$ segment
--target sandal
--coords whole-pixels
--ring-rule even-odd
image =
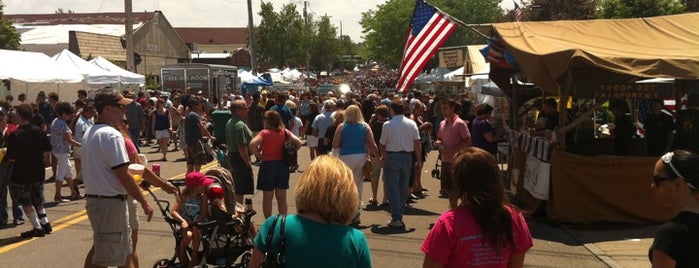
[[[67,202],[71,200],[65,199],[61,196],[55,196],[54,199],[55,202],[60,203]]]
[[[370,204],[374,205],[378,205],[378,201],[373,198],[370,198],[368,202]]]

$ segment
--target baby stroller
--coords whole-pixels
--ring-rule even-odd
[[[234,267],[247,268],[252,256],[254,233],[251,218],[257,213],[253,210],[245,212],[241,217],[222,220],[212,220],[192,225],[201,232],[201,250],[198,255],[202,257],[197,267]],[[149,192],[156,202],[164,219],[169,226],[175,239],[175,252],[171,258],[164,258],[157,261],[152,267],[157,268],[173,268],[186,267],[177,259],[177,250],[183,237],[180,228],[180,223],[174,219],[170,212],[170,201],[158,199],[149,189]],[[235,209],[234,192],[232,174],[223,168],[215,168],[206,172],[205,175],[215,180],[224,190],[224,200],[228,208]],[[178,188],[185,185],[184,179],[169,181]],[[191,246],[186,249],[191,258],[192,251]]]

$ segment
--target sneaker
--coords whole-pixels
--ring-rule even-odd
[[[389,228],[390,227],[397,228],[404,228],[405,226],[405,224],[400,220],[392,220],[392,221],[388,223]]]
[[[16,219],[13,221],[14,225],[23,225],[25,223],[24,219]]]
[[[32,229],[32,230],[21,233],[21,237],[24,238],[40,237],[44,237],[45,236],[45,232],[43,230],[39,229]]]
[[[46,224],[41,224],[42,228],[46,235],[47,234],[51,234],[52,232],[52,228],[50,222]]]

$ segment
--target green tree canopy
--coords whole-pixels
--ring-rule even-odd
[[[525,8],[525,16],[527,20],[538,21],[574,20],[583,20],[595,18],[596,4],[597,0],[533,0],[532,3]]]
[[[339,41],[337,37],[337,29],[331,24],[329,16],[326,15],[321,17],[315,24],[316,33],[315,36],[315,42],[311,54],[311,64],[314,70],[325,70],[334,63],[339,52]]]
[[[1,0],[0,1],[0,49],[10,49],[15,50],[19,49],[20,45],[20,34],[16,30],[14,26],[12,26],[12,22],[4,18],[4,5]]]
[[[415,0],[390,0],[385,3],[377,6],[376,10],[370,10],[363,13],[360,23],[363,29],[367,50],[372,59],[394,67],[399,65],[401,60],[407,31],[415,4]],[[494,21],[502,12],[498,5],[500,1],[494,0],[451,1],[446,0],[433,0],[429,2],[446,13],[468,24],[490,23]],[[458,46],[462,45],[483,43],[487,40],[467,28],[459,26],[455,32],[442,46]]]
[[[686,9],[682,2],[675,0],[601,0],[599,6],[598,17],[603,18],[627,18],[648,17],[683,13]],[[688,3],[693,1],[684,1]]]

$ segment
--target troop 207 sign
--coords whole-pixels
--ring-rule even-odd
[[[446,68],[461,68],[464,64],[464,48],[456,48],[454,49],[439,49],[439,66]]]
[[[647,99],[668,98],[673,96],[674,84],[638,84],[611,84],[589,85],[577,85],[575,96],[580,98],[599,99]]]

